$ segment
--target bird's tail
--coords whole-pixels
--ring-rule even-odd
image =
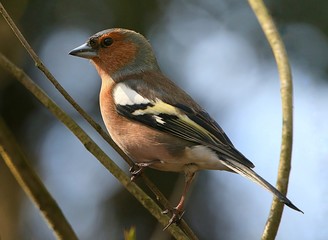
[[[295,210],[304,213],[300,209],[295,206],[291,201],[278,190],[268,182],[260,176],[250,168],[234,160],[230,159],[225,159],[227,160],[221,160],[222,164],[226,165],[228,168],[241,175],[249,179],[265,188],[271,192],[282,202],[289,207]]]

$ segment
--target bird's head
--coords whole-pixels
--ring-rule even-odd
[[[69,54],[71,55],[89,59],[93,62],[100,76],[103,77],[107,75],[115,80],[122,76],[147,71],[159,70],[159,68],[150,43],[140,34],[130,30],[115,28],[114,29],[110,29],[99,32],[90,37],[86,43],[72,50]]]

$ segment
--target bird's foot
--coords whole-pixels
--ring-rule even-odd
[[[154,164],[161,162],[160,160],[155,160],[147,162],[142,162],[134,163],[133,167],[132,165],[129,170],[132,175],[131,177],[131,181],[135,181],[142,173],[144,168],[148,167]]]
[[[137,165],[139,164],[135,164],[131,166],[129,170],[129,171],[131,174],[131,178],[130,178],[133,183],[141,174],[142,174],[143,170],[144,167]]]
[[[177,224],[182,218],[185,212],[180,210],[181,209],[175,208],[174,208],[169,210],[169,209],[164,210],[162,213],[165,214],[171,213],[172,215],[172,216],[169,221],[167,225],[164,227],[163,231],[164,231],[170,226],[174,223]]]

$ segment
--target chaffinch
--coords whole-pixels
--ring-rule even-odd
[[[301,211],[295,205],[273,186],[251,169],[255,166],[244,155],[237,150],[219,125],[186,93],[176,85],[161,72],[151,46],[149,42],[140,34],[130,30],[116,28],[102,31],[90,37],[86,43],[72,50],[69,54],[91,60],[100,75],[102,82],[100,93],[100,107],[103,120],[111,137],[118,145],[140,168],[149,167],[163,171],[184,172],[185,176],[185,185],[181,199],[174,211],[170,223],[179,219],[184,208],[185,196],[197,171],[202,169],[223,170],[237,173],[257,183],[271,192],[282,202],[294,210]]]

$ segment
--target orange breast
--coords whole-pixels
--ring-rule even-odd
[[[162,132],[156,130],[138,122],[126,118],[118,114],[115,107],[112,93],[114,84],[102,84],[100,95],[100,107],[103,120],[110,135],[120,148],[137,163],[144,163],[156,161],[162,161],[161,163],[153,164],[151,167],[161,170],[168,171],[182,171],[185,162],[181,161],[180,159],[185,147],[188,143]],[[175,144],[178,140],[181,144]]]

